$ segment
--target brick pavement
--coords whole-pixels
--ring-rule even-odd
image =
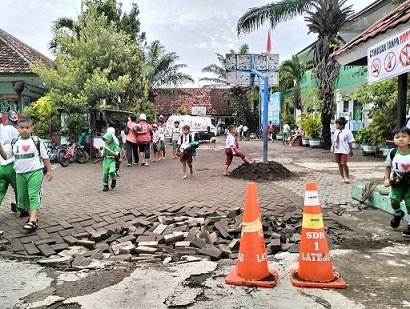
[[[157,219],[158,215],[171,215],[182,210],[194,215],[206,216],[214,212],[223,213],[238,206],[243,207],[247,181],[221,176],[225,159],[223,148],[224,139],[219,138],[216,145],[203,144],[198,151],[198,156],[194,164],[194,177],[186,180],[181,180],[181,167],[179,161],[169,158],[170,146],[167,159],[160,162],[152,162],[150,167],[136,166],[132,167],[122,166],[120,179],[117,183],[117,188],[108,192],[102,192],[100,163],[72,164],[65,168],[56,165],[54,171],[54,180],[44,184],[43,207],[39,216],[39,229],[31,234],[26,234],[22,228],[24,221],[9,210],[11,191],[7,196],[0,211],[0,228],[5,231],[5,236],[0,241],[0,249],[22,255],[51,255],[72,245],[80,238],[92,238],[105,233],[131,224],[144,226]],[[351,203],[350,192],[352,186],[338,182],[338,177],[334,171],[329,173],[305,168],[294,163],[313,162],[331,162],[334,157],[322,150],[283,146],[278,142],[270,145],[269,157],[281,163],[298,174],[298,178],[276,182],[258,182],[259,199],[262,212],[279,215],[298,208],[302,209],[305,181],[318,181],[321,201],[325,205],[342,204]],[[261,157],[262,142],[258,141],[241,142],[241,147],[252,159]],[[231,170],[241,164],[241,160],[235,158]],[[357,156],[358,161],[363,160]]]

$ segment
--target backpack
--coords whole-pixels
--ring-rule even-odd
[[[31,136],[31,138],[38,152],[39,160],[42,161],[41,153],[40,148],[40,139],[36,136]],[[19,137],[18,135],[17,137],[12,139],[11,143],[12,151],[13,157],[14,155],[14,153],[13,148],[17,141],[18,141]],[[45,166],[43,168],[43,174],[46,174],[47,172],[47,170]]]
[[[130,131],[130,130],[128,126],[126,126],[123,131],[125,135],[128,135]]]
[[[395,147],[390,151],[389,155],[392,162],[394,158],[398,150],[398,149],[399,148]]]

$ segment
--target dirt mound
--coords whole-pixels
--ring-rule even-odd
[[[285,167],[281,164],[273,161],[269,161],[268,163],[261,163],[263,162],[248,165],[244,164],[235,169],[231,173],[231,177],[236,178],[250,180],[280,180],[288,178],[295,176],[295,174],[290,171]]]

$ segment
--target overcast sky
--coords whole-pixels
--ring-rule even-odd
[[[175,51],[180,57],[180,62],[188,65],[185,71],[193,76],[196,81],[200,78],[206,76],[200,71],[204,66],[217,62],[215,53],[225,54],[231,49],[237,49],[242,44],[247,42],[252,53],[266,52],[266,45],[268,26],[264,26],[252,34],[243,35],[238,38],[236,34],[236,24],[240,16],[244,14],[248,8],[266,4],[271,1],[253,0],[123,0],[125,10],[129,10],[132,2],[138,3],[140,10],[140,17],[142,28],[147,34],[148,41],[159,39],[168,51]],[[53,21],[60,17],[67,17],[76,18],[80,10],[81,0],[0,0],[2,13],[0,21],[0,27],[24,42],[50,57],[48,46],[51,36],[51,26]],[[279,53],[281,61],[300,51],[315,39],[313,35],[308,36],[304,18],[300,17],[292,21],[281,24],[271,32],[272,36],[272,53]],[[347,4],[353,4],[355,11],[360,10],[374,1],[372,0],[348,0]],[[196,86],[200,85],[197,81]]]

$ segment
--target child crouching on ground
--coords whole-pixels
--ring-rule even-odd
[[[181,137],[178,141],[178,152],[180,159],[181,164],[182,162],[183,179],[187,179],[187,165],[189,166],[190,170],[190,174],[192,177],[193,173],[193,168],[192,164],[193,158],[193,154],[195,153],[195,149],[198,147],[198,143],[193,141],[190,132],[190,128],[187,124],[183,128]]]
[[[228,170],[230,165],[231,165],[233,157],[234,156],[240,157],[246,164],[251,164],[251,162],[246,158],[245,154],[241,152],[238,150],[239,146],[238,142],[235,136],[235,134],[236,130],[234,125],[230,125],[228,128],[229,132],[226,139],[226,146],[225,150],[226,158],[226,162],[224,168],[224,176],[228,176],[229,175]]]
[[[109,189],[108,184],[110,175],[112,180],[111,185],[111,189],[114,189],[116,185],[116,163],[118,155],[120,150],[118,144],[114,141],[112,133],[106,133],[103,137],[105,144],[103,148],[103,163],[102,167],[103,171],[103,191],[108,191]]]
[[[41,208],[41,204],[43,175],[43,168],[46,167],[46,177],[49,181],[53,178],[51,168],[51,164],[44,145],[36,136],[31,136],[32,132],[32,123],[30,119],[25,118],[18,121],[18,125],[19,137],[12,141],[12,149],[15,159],[14,168],[16,172],[16,177],[18,204],[19,208],[28,211],[29,217],[23,228],[28,231],[31,232],[37,229],[38,222],[37,217],[38,210]]]
[[[391,222],[391,226],[395,228],[399,227],[401,220],[405,214],[400,208],[401,201],[404,200],[408,215],[410,212],[410,151],[409,147],[410,139],[410,129],[406,127],[396,129],[393,131],[394,141],[396,148],[392,149],[387,157],[385,162],[384,185],[385,187],[391,186],[390,198],[391,200],[391,205],[395,213]],[[401,234],[406,237],[410,237],[410,217],[406,230]],[[392,180],[390,177],[391,171],[393,171],[392,176]]]

